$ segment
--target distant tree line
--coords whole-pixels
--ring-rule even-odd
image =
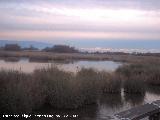
[[[78,53],[79,51],[73,47],[71,47],[67,45],[55,45],[52,47],[47,47],[41,51],[50,52],[63,53]]]
[[[73,47],[66,45],[55,45],[51,47],[47,47],[41,50],[42,51],[48,52],[61,53],[75,53],[90,54],[101,54],[116,55],[127,55],[129,54],[139,56],[156,56],[160,57],[160,53],[136,53],[138,52],[134,53],[135,52],[131,53],[117,52],[98,52],[100,51],[93,52],[89,52],[87,51],[83,52],[78,50],[74,47]],[[9,51],[39,51],[37,50],[41,51],[39,49],[31,45],[29,46],[31,47],[22,48],[20,45],[16,44],[6,44],[5,46],[1,46],[0,49],[0,50]]]
[[[52,47],[47,47],[41,50],[42,51],[49,52],[64,53],[78,53],[79,51],[73,47],[71,47],[67,45],[55,45]],[[36,51],[40,49],[33,47],[35,46],[30,45],[32,46],[25,48],[23,48],[17,44],[6,44],[5,46],[1,47],[0,46],[0,50],[9,51]]]
[[[10,51],[20,51],[21,49],[21,47],[17,44],[6,44],[3,48],[3,50]]]
[[[29,45],[31,46],[27,48],[23,48],[23,50],[34,51],[40,50],[39,49],[31,45]]]
[[[31,46],[27,48],[23,48],[17,44],[6,44],[5,46],[1,47],[0,46],[0,50],[9,51],[19,51],[28,50],[33,51],[34,50],[38,50],[38,48],[36,48],[31,45]]]

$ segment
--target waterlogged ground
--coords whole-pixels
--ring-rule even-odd
[[[113,120],[114,118],[114,114],[130,108],[150,102],[160,99],[160,88],[158,87],[147,87],[147,91],[146,91],[145,95],[133,95],[125,94],[122,89],[121,94],[105,94],[101,95],[99,99],[95,105],[88,105],[83,107],[76,110],[55,110],[55,109],[48,106],[49,107],[46,106],[36,111],[33,115],[39,114],[46,115],[44,114],[49,114],[53,116],[54,117],[50,118],[51,120],[58,119],[64,119],[66,120],[66,118],[78,120]],[[0,69],[13,69],[20,70],[24,72],[32,72],[37,68],[48,67],[46,66],[52,65],[56,65],[61,69],[68,71],[76,72],[78,70],[82,67],[89,68],[91,67],[100,70],[113,71],[117,69],[122,63],[110,61],[85,61],[65,62],[52,62],[48,63],[42,62],[30,62],[28,59],[24,58],[15,62],[0,60]],[[40,120],[41,119],[38,117],[37,117],[33,119]],[[45,117],[42,117],[41,120],[45,120]],[[46,119],[49,120],[49,118]]]

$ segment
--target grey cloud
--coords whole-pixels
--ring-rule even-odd
[[[156,27],[141,27],[137,26],[133,27],[126,27],[114,26],[110,26],[108,25],[104,27],[104,26],[85,25],[71,24],[30,24],[24,23],[19,24],[12,22],[1,22],[0,25],[1,26],[0,29],[1,31],[6,30],[6,31],[15,30],[24,30],[35,31],[33,30],[42,31],[71,31],[88,32],[125,32],[130,33],[128,32],[141,33],[160,33],[160,28]]]
[[[14,8],[9,8],[1,9],[5,11],[1,11],[0,10],[0,14],[2,15],[1,12],[3,12],[6,14],[18,16],[30,16],[32,17],[37,16],[41,16],[43,12],[33,11],[28,9],[24,9],[20,10],[16,10],[16,7],[21,7],[18,4],[23,3],[23,4],[27,3],[27,5],[29,5],[36,4],[36,5],[44,3],[49,4],[53,4],[66,5],[66,6],[70,5],[74,7],[78,6],[79,7],[86,7],[88,6],[93,7],[97,7],[99,6],[109,8],[107,7],[116,8],[132,8],[150,10],[150,9],[159,10],[160,8],[160,0],[112,0],[80,0],[82,1],[74,0],[26,0],[0,0],[0,6],[6,5],[14,3],[14,4],[12,7]],[[15,21],[6,17],[6,18],[2,16],[1,17],[0,24],[0,30],[37,30],[54,31],[58,31],[56,30],[63,31],[85,31],[94,32],[92,31],[99,32],[129,32],[154,33],[160,33],[160,28],[156,27],[157,28],[141,27],[130,27],[124,28],[116,26],[98,26],[83,24],[73,24],[75,23],[69,24],[37,24],[37,25],[30,23],[24,23],[26,22],[25,20],[23,24],[21,23],[17,23],[16,19]],[[15,6],[14,5],[16,5],[17,4],[17,6]]]
[[[94,7],[98,6],[100,7],[104,6],[102,7],[113,8],[131,8],[142,9],[146,9],[150,10],[153,9],[155,10],[160,9],[160,0],[79,0],[81,1],[77,0],[1,0],[0,3],[0,4],[3,3],[9,3],[7,4],[16,3],[18,4],[21,3],[40,4],[57,4],[66,6],[79,7]]]
[[[160,9],[160,1],[158,0],[107,0],[109,1],[105,0],[99,0],[101,1],[93,0],[96,1],[98,5],[100,5],[108,7],[121,8],[121,7],[126,8],[130,8],[145,9],[149,9],[147,10],[154,9]]]

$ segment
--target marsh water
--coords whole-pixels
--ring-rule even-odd
[[[50,119],[57,119],[56,115],[62,116],[58,119],[74,118],[72,119],[79,120],[110,120],[114,119],[114,114],[121,111],[140,105],[160,99],[160,88],[158,87],[149,87],[144,95],[133,95],[125,94],[122,89],[121,94],[104,94],[100,96],[97,102],[97,104],[93,105],[87,105],[83,107],[76,110],[55,110],[54,108],[46,107],[39,110],[41,111],[37,111],[34,113],[39,114],[50,114],[56,117]],[[57,67],[66,71],[76,72],[78,70],[83,67],[88,68],[92,67],[98,70],[113,71],[115,70],[120,66],[124,64],[122,63],[110,61],[72,61],[58,62],[54,61],[50,62],[30,61],[29,59],[23,58],[17,61],[10,61],[2,59],[0,61],[0,69],[10,69],[21,70],[21,71],[29,73],[34,71],[35,69],[49,66],[50,65],[55,65],[59,66]]]
[[[28,73],[32,72],[36,69],[40,68],[44,68],[52,65],[55,66],[56,66],[60,69],[62,69],[66,71],[75,72],[81,69],[82,67],[87,68],[93,68],[97,70],[113,71],[119,67],[119,66],[123,64],[119,62],[107,61],[52,61],[48,62],[42,61],[30,61],[30,60],[26,58],[22,58],[16,61],[14,61],[7,59],[1,59],[0,62],[0,69],[5,69],[20,70]]]
[[[123,91],[122,94],[105,94],[101,95],[98,101],[97,100],[97,104],[91,105],[87,105],[81,108],[74,110],[56,110],[53,108],[47,107],[43,108],[36,112],[34,113],[36,114],[40,114],[44,115],[47,114],[55,116],[50,120],[55,119],[57,120],[57,118],[55,115],[60,115],[60,117],[58,120],[66,120],[66,117],[72,120],[72,119],[77,120],[117,120],[114,115],[115,114],[122,111],[138,106],[146,103],[150,103],[153,101],[160,99],[160,89],[157,91],[155,91],[155,88],[150,88],[154,90],[148,90],[145,95],[135,95],[123,94]],[[143,120],[148,120],[148,118],[144,118]],[[77,117],[72,117],[75,116]],[[46,119],[41,119],[44,120]],[[38,120],[37,118],[36,120]],[[47,118],[46,120],[48,120]]]

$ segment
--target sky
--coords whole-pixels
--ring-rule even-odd
[[[90,48],[95,49],[106,48],[123,49],[127,48],[134,49],[156,49],[156,50],[160,48],[157,44],[160,43],[160,0],[0,0],[0,40],[24,40],[41,41],[50,42],[56,44],[69,44],[83,48]]]

